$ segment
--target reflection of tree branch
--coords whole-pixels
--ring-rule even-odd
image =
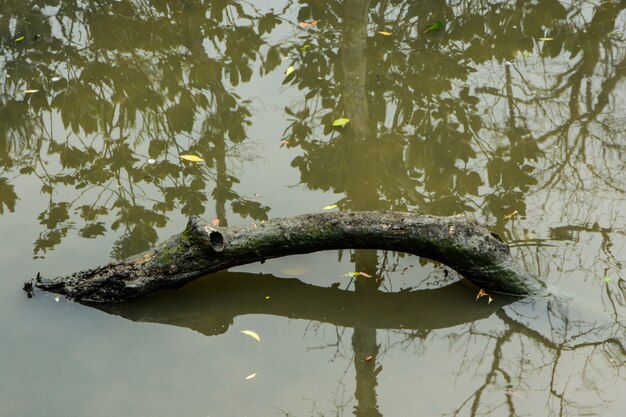
[[[444,328],[484,318],[516,299],[499,296],[489,305],[476,306],[472,291],[468,291],[467,283],[461,281],[439,289],[390,293],[368,291],[364,293],[341,290],[335,287],[323,288],[303,283],[295,279],[276,278],[270,275],[223,272],[219,272],[177,290],[158,293],[143,300],[138,300],[118,305],[92,305],[96,308],[140,322],[156,322],[191,328],[204,334],[210,335],[223,333],[237,316],[248,314],[270,314],[289,318],[311,320],[346,327],[372,329],[380,328],[409,329],[426,329]]]

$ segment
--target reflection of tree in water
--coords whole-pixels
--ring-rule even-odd
[[[324,288],[290,279],[261,274],[221,272],[173,293],[157,294],[130,303],[96,306],[106,311],[135,321],[161,323],[190,328],[208,336],[223,334],[243,315],[269,315],[336,325],[336,342],[317,347],[333,352],[332,361],[337,366],[355,366],[355,388],[353,400],[345,401],[345,392],[351,385],[347,369],[337,384],[334,399],[341,410],[353,409],[356,416],[374,416],[383,414],[386,408],[379,409],[388,399],[377,394],[379,383],[385,385],[390,375],[389,362],[413,358],[450,357],[438,363],[435,374],[425,373],[423,377],[437,382],[431,389],[450,391],[450,402],[433,405],[459,415],[505,415],[518,415],[547,410],[557,415],[579,414],[593,405],[598,413],[612,405],[602,403],[607,387],[626,364],[626,330],[623,323],[612,322],[605,316],[595,316],[578,302],[559,302],[555,299],[507,299],[499,295],[490,305],[474,301],[471,287],[462,281],[437,289],[389,293],[377,290],[375,280],[361,280],[358,289],[349,292],[335,286]],[[377,258],[375,252],[355,252],[355,261],[362,267]],[[409,357],[392,358],[398,351],[410,351]],[[454,393],[456,385],[462,385],[467,397]],[[428,402],[428,392],[415,392],[418,397]],[[316,398],[318,406],[326,402]]]
[[[145,249],[157,240],[155,228],[165,226],[168,212],[176,209],[187,215],[205,213],[208,187],[212,183],[216,212],[224,221],[226,201],[235,213],[257,219],[265,219],[268,208],[238,195],[232,188],[238,181],[227,167],[228,155],[234,153],[243,161],[237,147],[245,140],[249,113],[245,105],[229,88],[250,79],[254,62],[261,61],[263,70],[270,71],[280,62],[276,51],[263,57],[260,49],[265,43],[262,35],[276,24],[271,15],[264,15],[232,2],[116,2],[109,4],[89,2],[74,4],[41,2],[11,6],[0,45],[4,59],[0,62],[3,73],[0,100],[0,163],[4,170],[15,170],[40,177],[43,192],[49,195],[49,207],[39,217],[46,230],[36,242],[35,253],[44,252],[60,242],[74,226],[74,215],[78,214],[84,224],[79,231],[80,236],[91,238],[104,234],[107,228],[101,217],[113,211],[116,218],[110,228],[124,232],[112,251],[117,258]],[[13,210],[17,197],[9,180],[2,176],[0,183],[3,192],[0,206]],[[79,192],[73,201],[57,201],[56,191],[75,188]],[[179,154],[190,153],[203,157],[207,164],[181,162]],[[24,94],[25,89],[38,89],[35,94]]]
[[[307,93],[300,110],[292,108],[287,111],[293,122],[284,137],[305,151],[291,163],[300,169],[302,181],[310,187],[345,194],[339,206],[348,209],[416,209],[438,214],[474,211],[481,217],[495,220],[495,230],[520,245],[541,246],[546,240],[531,242],[526,229],[520,237],[514,226],[508,231],[505,214],[514,211],[527,217],[526,199],[543,192],[565,194],[564,202],[589,187],[593,198],[604,196],[614,204],[622,201],[626,190],[622,174],[624,170],[623,145],[619,144],[624,121],[613,126],[619,80],[623,79],[623,46],[609,36],[624,7],[622,3],[603,3],[591,10],[592,20],[583,19],[582,4],[564,6],[555,2],[503,4],[482,9],[462,3],[446,8],[401,3],[361,1],[351,2],[349,8],[302,6],[299,17],[319,19],[326,26],[306,38],[295,57],[299,70],[289,81]],[[625,305],[622,278],[607,294],[615,320],[605,325],[591,326],[588,318],[572,324],[570,314],[550,304],[535,317],[547,317],[553,327],[547,336],[529,337],[502,312],[507,328],[499,335],[474,334],[470,325],[468,335],[494,339],[494,352],[479,361],[494,359],[482,385],[454,414],[484,415],[504,405],[510,415],[516,415],[514,391],[510,389],[502,402],[482,399],[494,385],[523,385],[524,375],[505,370],[501,352],[513,344],[522,351],[535,349],[551,366],[549,406],[559,416],[591,407],[574,401],[573,383],[563,382],[557,370],[575,378],[561,359],[567,350],[571,356],[584,349],[617,349],[610,361],[616,370],[624,363],[624,339],[615,338],[626,330],[617,318]],[[357,372],[355,415],[379,415],[375,392],[376,383],[375,362],[363,363],[364,352],[378,352],[375,329],[353,329],[354,366]],[[447,21],[446,33],[425,34],[418,29],[437,19]],[[349,117],[350,124],[327,139],[316,139],[331,133],[330,122],[337,117]],[[590,337],[592,342],[569,345],[554,340],[572,341],[570,331]],[[618,215],[614,209],[602,239],[611,234]],[[366,265],[376,268],[376,261],[362,264],[359,250],[355,254],[356,271]],[[562,205],[564,221],[581,222]],[[550,259],[539,262],[544,276],[552,270]],[[562,65],[557,58],[570,55],[576,65]],[[600,167],[587,161],[601,153]],[[377,31],[393,31],[393,37],[378,36]],[[554,41],[535,42],[539,37],[555,37]],[[492,76],[493,66],[503,77]],[[554,33],[545,33],[547,21]],[[599,406],[603,394],[595,391]],[[536,259],[528,259],[529,268],[536,264]],[[582,211],[594,206],[583,202]],[[525,359],[520,355],[520,371]]]
[[[263,37],[281,22],[279,15],[257,12],[252,5],[237,1],[80,3],[8,2],[12,16],[2,16],[1,62],[0,101],[0,165],[4,171],[38,176],[50,202],[39,218],[46,230],[35,245],[37,254],[54,247],[72,229],[76,214],[81,218],[80,234],[85,237],[101,236],[108,227],[101,219],[112,211],[117,218],[109,227],[125,232],[113,251],[120,258],[153,244],[169,213],[204,214],[210,187],[219,218],[225,219],[227,202],[235,213],[262,220],[269,209],[238,195],[233,189],[238,179],[229,171],[230,157],[245,140],[250,109],[230,90],[251,78],[254,64],[265,74],[275,68],[286,53],[298,69],[285,80],[305,92],[302,103],[287,110],[292,123],[284,137],[304,152],[293,161],[307,187],[342,193],[341,209],[415,209],[436,214],[468,212],[493,223],[496,233],[522,246],[533,232],[506,221],[504,215],[514,210],[528,217],[527,200],[541,193],[560,195],[563,225],[553,227],[555,241],[584,232],[600,236],[611,271],[620,269],[611,249],[613,237],[620,226],[617,208],[601,224],[574,211],[588,212],[598,198],[616,206],[624,197],[624,147],[620,140],[624,125],[617,96],[624,71],[623,41],[610,37],[625,3],[604,1],[598,7],[577,1],[566,6],[556,2],[506,2],[494,4],[382,1],[318,2],[298,4],[298,18],[320,20],[319,28],[299,31],[293,39],[275,46]],[[615,277],[615,285],[606,287],[605,306],[614,312],[614,324],[593,329],[588,342],[571,344],[570,311],[544,332],[537,332],[532,309],[517,314],[512,307],[498,313],[502,331],[479,332],[474,324],[462,324],[452,332],[417,326],[406,338],[426,350],[431,337],[449,337],[455,344],[481,339],[491,347],[471,363],[484,363],[483,382],[474,395],[459,404],[455,414],[482,415],[501,405],[513,416],[524,403],[515,390],[545,390],[551,411],[562,416],[580,409],[573,399],[575,392],[567,380],[576,372],[565,365],[573,354],[606,359],[617,369],[624,364],[623,326],[618,319],[626,298],[625,279]],[[355,324],[351,342],[356,372],[356,416],[380,416],[376,395],[377,377],[384,348],[377,339],[377,328],[362,322]],[[379,293],[380,262],[372,252],[353,252],[354,269],[373,273],[375,280],[359,281],[356,294]],[[16,198],[11,177],[0,175],[0,212],[14,209]],[[544,275],[564,269],[546,256],[535,260],[529,246],[519,252]],[[544,371],[550,386],[532,387],[524,381]],[[179,161],[178,155],[189,152],[203,157],[206,166]],[[330,123],[341,115],[352,119],[346,129],[331,131]],[[74,201],[58,201],[54,191],[76,188]],[[446,30],[423,33],[427,23],[443,20]],[[596,196],[585,201],[573,199],[586,188]],[[529,351],[543,363],[528,365],[524,355]],[[536,310],[536,316],[557,317],[559,312]],[[554,41],[536,42],[542,36],[554,37]],[[25,89],[39,89],[38,94],[24,94]]]
[[[303,181],[312,187],[347,193],[363,170],[378,172],[372,185],[383,208],[415,208],[440,214],[475,211],[483,217],[495,219],[498,230],[504,228],[503,215],[514,209],[526,216],[526,197],[574,174],[583,176],[584,156],[604,149],[607,164],[593,173],[611,188],[625,159],[618,156],[620,126],[607,124],[618,107],[615,90],[623,76],[623,43],[608,36],[624,6],[620,3],[604,3],[591,11],[593,18],[586,22],[580,15],[583,4],[574,4],[568,9],[556,2],[501,4],[482,8],[463,3],[450,6],[359,1],[354,3],[354,9],[365,8],[360,26],[347,30],[341,7],[302,7],[300,17],[311,15],[327,25],[301,42],[312,47],[297,51],[298,70],[290,81],[306,92],[302,110],[290,109],[294,124],[285,135],[306,152],[292,163],[300,169]],[[344,131],[334,133],[330,141],[320,140],[320,122],[328,135],[330,122],[343,114],[353,120]],[[346,129],[364,138],[356,154],[344,143]],[[423,34],[423,28],[434,19],[446,21],[445,32]],[[570,56],[575,65],[562,65],[562,56]],[[371,139],[361,135],[363,128],[376,132]],[[541,43],[535,39],[549,35],[555,39]],[[381,30],[393,30],[393,36],[379,36]],[[362,47],[356,47],[359,32],[364,38]],[[547,21],[556,33],[545,33]],[[568,184],[569,194],[581,184]],[[342,34],[341,46],[336,49],[338,33]],[[623,183],[616,190],[624,193]],[[582,84],[587,94],[581,96]]]

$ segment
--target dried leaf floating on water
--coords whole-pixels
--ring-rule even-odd
[[[25,92],[23,93],[28,94],[33,94],[39,91],[38,89],[28,89],[23,91]]]
[[[372,277],[370,274],[363,272],[349,272],[342,275],[343,276],[354,278],[355,277],[362,276],[367,278],[371,278]]]
[[[490,302],[493,302],[493,298],[482,289],[480,289],[476,297],[476,300],[483,297],[488,297],[488,301],[487,303],[488,305],[492,303]]]
[[[260,337],[256,332],[249,330],[242,330],[240,332],[249,336],[260,342]]]
[[[24,40],[25,38],[25,36],[20,36],[16,38],[15,37],[14,42],[19,42]]]
[[[312,20],[308,22],[304,21],[298,23],[298,26],[301,28],[308,28],[315,27],[319,21],[320,20]]]
[[[285,74],[288,75],[294,72],[295,70],[294,66],[292,65],[291,65],[286,69]]]
[[[392,32],[382,31],[378,31],[377,33],[384,36],[391,36],[393,33]]]
[[[201,158],[195,155],[191,154],[186,154],[178,156],[181,158],[181,159],[192,162],[203,162],[205,161]]]
[[[244,379],[249,380],[253,378],[257,375],[258,372],[256,372],[247,376],[246,377],[246,378]]]
[[[488,296],[486,292],[482,289],[480,289],[476,297],[476,300],[485,296]]]
[[[337,204],[331,204],[333,205],[329,205],[322,208],[324,210],[330,210],[334,209],[338,207]]]
[[[555,39],[552,37],[541,37],[537,39],[540,41],[551,41]]]
[[[342,127],[346,125],[350,122],[350,119],[346,118],[338,118],[332,122],[332,126],[335,127]]]
[[[506,220],[510,219],[514,216],[518,214],[518,212],[519,211],[515,210],[514,211],[504,216],[505,221]]]

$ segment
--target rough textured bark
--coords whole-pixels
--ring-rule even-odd
[[[34,284],[40,288],[65,294],[77,300],[104,302],[115,302],[142,296],[164,288],[175,288],[203,275],[235,266],[288,255],[308,253],[323,250],[352,249],[378,249],[405,252],[437,261],[447,265],[478,286],[489,291],[520,295],[538,295],[546,293],[544,284],[519,266],[512,257],[508,246],[473,219],[465,216],[441,217],[395,212],[340,212],[304,215],[290,218],[276,219],[243,227],[214,228],[199,217],[192,217],[183,233],[176,235],[154,248],[132,258],[49,280],[40,280]]]

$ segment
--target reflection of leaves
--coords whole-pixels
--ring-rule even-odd
[[[50,230],[57,228],[59,224],[68,220],[69,216],[68,211],[69,203],[65,202],[59,203],[51,203],[47,211],[41,213],[38,218],[41,224],[46,226]]]
[[[5,205],[9,212],[14,212],[17,196],[14,190],[14,186],[8,182],[5,178],[0,177],[0,214],[4,214],[4,207]]]
[[[142,252],[148,249],[156,243],[158,237],[157,233],[153,227],[146,223],[139,223],[133,227],[130,231],[121,236],[114,244],[111,254],[113,258],[120,260]]]
[[[233,202],[231,206],[233,211],[243,217],[250,217],[254,219],[261,220],[267,220],[268,218],[267,214],[269,210],[269,207],[263,205],[258,202],[242,199]]]
[[[207,197],[212,194],[217,204],[231,203],[235,212],[258,219],[266,219],[270,208],[241,198],[232,188],[239,181],[229,173],[227,162],[234,145],[247,139],[248,111],[246,102],[229,90],[228,80],[233,85],[250,80],[259,60],[265,73],[280,66],[288,48],[278,45],[266,45],[263,38],[282,22],[276,13],[259,14],[255,8],[237,3],[193,3],[194,14],[169,14],[155,3],[154,13],[132,3],[122,16],[89,4],[79,12],[72,8],[64,9],[62,18],[71,26],[90,35],[85,44],[78,45],[52,35],[55,20],[35,9],[25,16],[10,8],[8,20],[14,19],[38,34],[40,47],[45,51],[33,65],[31,55],[18,53],[14,37],[0,39],[0,52],[6,59],[7,76],[0,79],[0,151],[5,152],[3,138],[14,138],[20,149],[6,148],[9,156],[0,153],[0,164],[4,167],[15,167],[24,175],[34,174],[41,179],[43,191],[52,195],[61,185],[83,190],[73,211],[68,203],[53,204],[39,218],[47,230],[37,242],[36,251],[52,248],[68,233],[72,216],[80,216],[85,224],[79,227],[79,235],[86,238],[103,235],[107,226],[100,216],[113,215],[111,227],[124,233],[114,252],[123,257],[138,249],[131,240],[154,241],[155,227],[164,227],[167,211],[179,210],[186,214],[203,214],[207,208]],[[41,123],[49,113],[60,120],[68,132],[67,139],[49,138]],[[5,179],[0,184],[0,213],[14,210],[17,195]],[[180,163],[176,156],[182,152],[202,155],[206,164]],[[193,142],[181,145],[186,136],[180,133],[191,133]],[[204,47],[212,43],[210,58]],[[31,153],[23,159],[22,150]],[[94,202],[84,201],[94,195]],[[25,89],[33,90],[25,97]]]
[[[94,238],[98,236],[104,235],[106,231],[106,228],[102,222],[98,222],[96,223],[88,224],[81,229],[79,233],[81,237],[86,238]]]
[[[34,248],[34,253],[37,254],[44,252],[53,248],[60,243],[62,239],[67,235],[69,228],[65,227],[55,230],[48,231],[44,233],[35,241]]]
[[[271,32],[274,28],[277,25],[281,22],[277,15],[273,13],[268,13],[259,19],[258,24],[258,30],[260,35]]]

